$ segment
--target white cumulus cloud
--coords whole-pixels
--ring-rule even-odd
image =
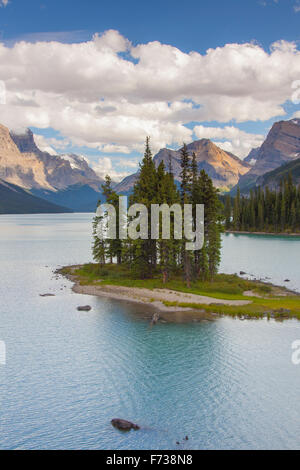
[[[57,153],[55,149],[49,144],[49,142],[44,136],[40,135],[34,134],[34,139],[35,143],[40,150],[44,152],[47,152],[52,155],[57,155]]]
[[[256,44],[229,44],[209,50],[204,54],[196,52],[186,53],[171,45],[163,44],[157,41],[134,45],[117,31],[109,30],[102,34],[96,34],[90,41],[70,44],[56,41],[18,42],[12,48],[0,43],[0,78],[6,85],[6,106],[0,106],[0,122],[11,128],[29,126],[40,128],[53,128],[74,145],[90,147],[108,153],[112,152],[129,153],[134,150],[141,152],[146,134],[151,136],[154,151],[164,146],[178,146],[193,139],[193,130],[185,125],[190,122],[218,121],[222,123],[264,120],[285,115],[283,104],[291,98],[291,84],[300,78],[300,53],[293,42],[280,41],[273,44],[268,52]],[[233,150],[243,156],[251,142],[259,140],[258,136],[240,135],[228,138]],[[246,137],[245,145],[238,141]]]
[[[120,181],[131,173],[130,171],[120,171],[116,170],[115,166],[112,161],[112,159],[108,156],[103,156],[99,158],[97,162],[92,162],[91,165],[93,169],[101,178],[105,178],[106,175],[109,175],[113,181],[118,182]],[[135,166],[131,165],[130,164],[131,162],[127,162],[129,165],[126,165],[131,168]]]

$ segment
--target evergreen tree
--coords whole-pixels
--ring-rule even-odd
[[[180,246],[179,241],[175,240],[174,235],[174,213],[170,212],[170,239],[162,239],[162,226],[161,228],[162,217],[159,222],[159,236],[158,247],[159,261],[162,273],[163,283],[165,283],[169,278],[172,271],[175,267],[176,254]],[[164,162],[161,162],[157,170],[157,205],[166,204],[170,207],[174,204],[180,204],[180,195],[177,189],[172,172],[165,172]]]
[[[180,152],[181,154],[181,161],[180,159],[181,171],[180,175],[181,181],[181,200],[183,204],[185,204],[189,202],[189,194],[191,177],[190,166],[190,159],[187,148],[186,144],[184,143],[183,147]]]
[[[238,186],[237,191],[234,201],[233,222],[234,230],[240,230],[240,189]]]
[[[122,263],[127,263],[136,277],[145,278],[161,275],[164,284],[171,277],[172,273],[182,269],[187,286],[190,287],[192,279],[213,280],[218,270],[220,259],[221,237],[223,218],[223,208],[218,196],[218,192],[214,187],[211,179],[203,170],[199,173],[195,153],[190,160],[185,144],[181,152],[181,183],[180,192],[176,187],[170,159],[167,172],[162,161],[156,170],[152,157],[149,138],[147,137],[144,156],[140,166],[140,171],[129,202],[130,205],[137,203],[145,205],[148,210],[148,239],[133,239],[119,240],[119,233],[120,223],[119,216],[119,197],[112,188],[111,179],[107,176],[102,187],[103,193],[107,203],[114,206],[117,216],[116,239],[105,239],[99,238],[96,230],[98,222],[105,220],[105,213],[102,217],[96,216],[93,223],[94,233],[93,254],[96,261],[103,265],[106,261]],[[196,204],[203,204],[205,209],[204,226],[204,244],[202,249],[194,252],[185,249],[185,245],[188,240],[176,240],[174,234],[174,213],[170,211],[170,239],[163,238],[162,223],[162,217],[158,222],[158,240],[151,240],[151,204],[166,204],[170,207],[175,204],[181,204],[182,210],[185,204],[193,204],[192,225],[194,232],[196,228]],[[231,203],[230,198],[227,203],[227,225],[231,222]],[[295,204],[293,212],[293,220],[297,220],[297,212],[299,205]],[[243,212],[245,203],[240,199],[239,204],[239,211]],[[243,224],[247,223],[248,216],[243,215]]]
[[[148,239],[144,240],[138,239],[130,243],[132,252],[131,261],[132,259],[131,267],[139,276],[144,278],[153,276],[156,265],[157,258],[156,241],[151,239],[151,204],[155,204],[157,200],[157,177],[155,165],[153,161],[150,145],[150,139],[148,136],[146,140],[144,157],[140,165],[139,177],[134,187],[133,193],[130,199],[130,204],[138,203],[140,204],[144,204],[148,210]]]
[[[276,233],[281,232],[300,231],[300,190],[293,183],[292,175],[290,173],[287,178],[283,179],[280,183],[279,190],[272,190],[268,187],[263,188],[259,187],[250,191],[250,197],[241,197],[238,190],[234,201],[233,220],[232,226],[234,230],[263,231]],[[229,209],[227,199],[224,212],[225,222],[225,228],[228,229],[228,219]]]
[[[181,198],[182,206],[190,203],[190,183],[191,179],[190,168],[190,159],[187,148],[186,144],[184,144],[180,152],[181,154],[181,162],[180,160],[181,168],[181,175],[180,173],[181,181]],[[185,279],[188,289],[191,285],[192,275],[192,264],[191,255],[188,250],[185,249],[186,240],[183,237],[182,250],[182,261]]]
[[[92,252],[94,260],[101,265],[101,266],[105,264],[106,260],[105,255],[106,255],[106,251],[105,240],[104,240],[98,236],[98,234],[97,230],[99,225],[102,221],[103,220],[103,216],[99,217],[100,216],[95,216],[93,220],[93,239]]]
[[[102,191],[107,203],[113,206],[116,212],[116,238],[112,239],[103,239],[98,237],[97,233],[97,229],[100,223],[105,219],[106,215],[100,216],[95,216],[93,223],[93,235],[94,239],[93,248],[93,255],[95,260],[103,265],[108,258],[112,264],[114,257],[119,265],[122,261],[122,243],[119,237],[119,223],[120,223],[118,215],[119,211],[119,198],[116,192],[112,190],[111,183],[111,178],[106,174],[105,181],[102,185]]]
[[[222,226],[223,218],[223,207],[218,196],[218,190],[213,185],[212,180],[208,176],[204,170],[201,170],[199,180],[199,185],[202,195],[202,203],[205,209],[204,226],[205,244],[202,251],[201,259],[203,264],[200,268],[200,272],[208,274],[210,280],[212,281],[217,273],[221,257],[221,234],[223,230]]]
[[[231,228],[231,214],[232,208],[231,203],[231,199],[230,195],[228,195],[226,196],[225,207],[225,229],[228,230]]]

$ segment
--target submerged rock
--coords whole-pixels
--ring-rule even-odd
[[[55,296],[55,294],[47,293],[45,294],[40,294],[41,297],[51,297]]]
[[[118,429],[124,431],[128,431],[132,429],[137,430],[141,429],[140,428],[138,425],[129,421],[121,419],[112,419],[111,422],[112,426],[113,426]]]
[[[89,311],[91,310],[91,306],[87,305],[85,306],[78,306],[77,309],[79,311]]]

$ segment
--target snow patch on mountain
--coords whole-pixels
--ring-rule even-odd
[[[87,163],[87,159],[86,159],[82,156],[80,156],[72,154],[63,154],[58,156],[61,156],[59,157],[69,162],[72,169],[82,169],[82,164],[83,162]]]

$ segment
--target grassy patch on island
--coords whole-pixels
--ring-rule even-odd
[[[217,299],[232,300],[250,300],[250,304],[241,306],[221,305],[207,305],[196,303],[164,302],[167,306],[189,307],[221,315],[256,318],[267,317],[280,319],[291,318],[300,318],[300,297],[284,288],[280,288],[258,281],[245,280],[235,275],[218,274],[213,282],[199,280],[191,284],[191,289],[187,288],[180,272],[175,275],[164,285],[159,273],[150,279],[136,279],[126,265],[107,264],[103,266],[91,263],[73,268],[67,267],[60,270],[60,274],[75,275],[80,285],[111,285],[144,288],[151,290],[156,289],[166,289],[210,297]],[[244,295],[246,291],[251,291],[251,296]]]

